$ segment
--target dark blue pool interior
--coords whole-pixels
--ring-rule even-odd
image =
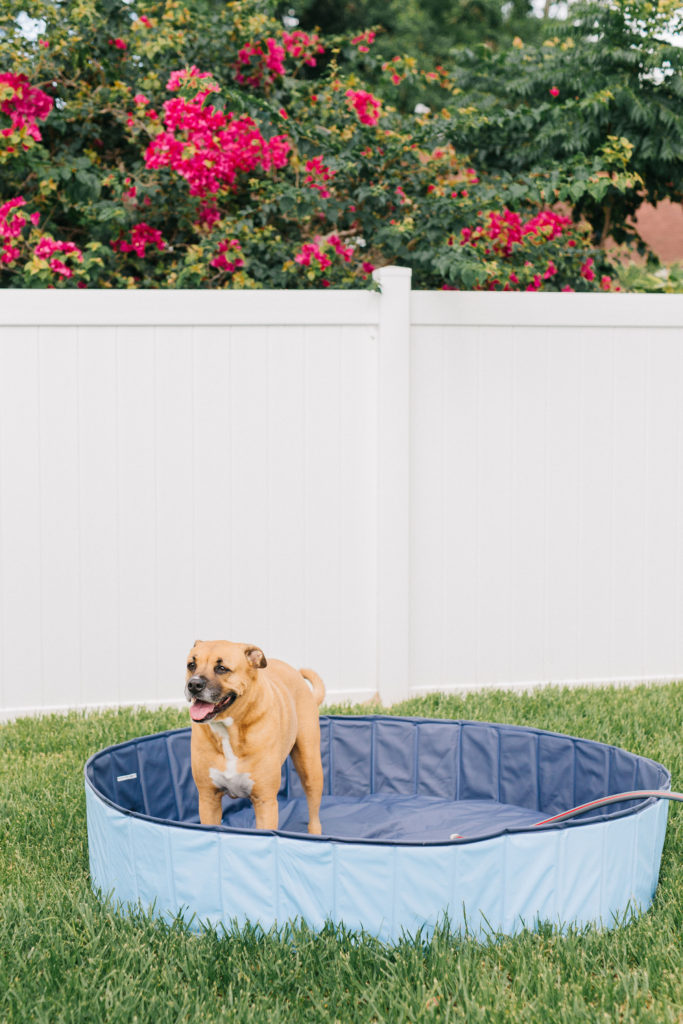
[[[346,840],[429,843],[448,841],[452,832],[473,839],[529,828],[537,821],[602,796],[638,789],[670,789],[670,772],[652,760],[598,742],[522,727],[487,723],[380,716],[321,716],[321,752],[325,782],[321,816],[324,836]],[[88,782],[103,799],[126,812],[188,827],[199,826],[197,791],[190,770],[190,728],[141,737],[99,752],[85,765]],[[280,795],[279,832],[306,833],[308,809],[298,777],[289,758],[283,767]],[[225,798],[222,826],[243,830],[255,827],[250,801]],[[622,802],[550,828],[579,827],[592,821],[615,818],[638,810],[644,802]]]

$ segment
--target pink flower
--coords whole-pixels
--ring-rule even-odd
[[[171,72],[167,85],[167,91],[179,91],[188,85],[194,93],[194,100],[200,102],[212,92],[220,92],[220,87],[214,80],[210,72],[201,72],[194,64],[189,67]]]
[[[274,75],[279,76],[284,74],[284,60],[285,51],[283,47],[276,43],[275,39],[267,37],[266,41],[267,53],[265,57],[265,62],[267,67]]]
[[[304,179],[304,183],[320,193],[321,198],[327,198],[331,195],[326,183],[330,181],[334,178],[336,172],[325,165],[322,156],[317,156],[308,160],[306,164],[306,169],[307,173]]]
[[[327,239],[328,244],[331,245],[335,252],[342,257],[345,262],[349,262],[353,255],[353,247],[344,245],[337,235],[330,235]]]
[[[164,103],[164,129],[150,142],[145,155],[146,167],[151,168],[169,166],[188,181],[191,195],[204,196],[217,193],[223,188],[235,188],[238,175],[251,173],[257,169],[267,171],[284,167],[288,163],[291,144],[285,135],[277,135],[267,139],[262,136],[253,120],[249,116],[223,112],[211,105],[203,106],[205,95],[199,94],[191,101],[178,97]],[[179,72],[174,74],[169,81],[169,88],[177,86]]]
[[[1,130],[1,135],[8,137],[18,133],[22,139],[22,147],[25,151],[30,148],[29,138],[39,142],[42,137],[36,123],[39,120],[44,120],[49,114],[54,104],[54,100],[39,88],[31,86],[27,75],[5,72],[0,74],[0,111],[10,118],[11,128]]]
[[[221,213],[217,207],[207,204],[200,205],[200,208],[196,224],[201,227],[205,227],[209,229],[217,222],[221,219]]]
[[[120,238],[110,243],[113,249],[120,252],[135,252],[138,257],[142,258],[146,257],[146,249],[147,245],[153,245],[160,251],[165,248],[166,244],[162,237],[161,232],[144,222],[140,222],[131,229],[131,242]]]
[[[82,260],[82,253],[74,243],[56,241],[49,236],[43,236],[36,245],[34,252],[38,258],[49,259],[55,252],[70,253],[74,254]]]
[[[317,262],[320,270],[324,270],[331,265],[331,260],[328,254],[323,251],[323,246],[328,246],[346,262],[351,262],[354,250],[352,246],[346,246],[336,233],[325,238],[317,236],[312,243],[304,243],[300,252],[294,255],[294,261],[303,266],[310,266],[313,260]]]
[[[364,52],[368,52],[368,47],[374,43],[376,38],[376,31],[369,29],[364,32],[356,36],[351,39],[351,44],[356,45]],[[365,46],[361,46],[358,44],[368,44]]]
[[[294,255],[294,261],[303,266],[310,266],[312,260],[316,260],[319,265],[319,269],[322,270],[331,265],[331,260],[326,254],[322,252],[318,244],[314,243],[304,243],[300,252]]]
[[[589,282],[594,280],[596,275],[592,268],[594,262],[593,258],[589,257],[581,266],[580,271],[581,276]]]
[[[560,95],[560,89],[554,86],[549,89],[549,94],[555,98]]]
[[[237,239],[233,239],[219,242],[218,253],[211,261],[210,265],[220,270],[231,273],[244,266],[244,260],[241,255],[235,255],[242,252],[240,244]],[[228,259],[225,253],[231,253],[235,252],[234,258]]]
[[[57,258],[52,258],[49,262],[50,269],[54,272],[66,277],[69,278],[73,276],[73,271],[62,261]]]
[[[58,258],[57,253],[74,256],[78,262],[82,262],[83,258],[82,252],[74,243],[55,240],[49,236],[43,236],[34,248],[34,254],[38,259],[46,260],[50,269],[56,274],[69,278],[73,276],[73,270],[62,260]]]
[[[20,255],[20,250],[17,248],[12,246],[8,243],[4,243],[0,258],[0,262],[7,264],[11,263],[18,259]]]
[[[320,41],[320,37],[315,33],[310,35],[300,29],[290,33],[282,31],[282,42],[288,55],[297,59],[303,59],[303,63],[309,66],[316,66],[316,55],[325,53],[324,48]]]
[[[371,93],[361,90],[346,89],[345,95],[354,109],[361,123],[368,125],[376,125],[379,119],[381,108],[381,102]]]
[[[123,39],[119,38],[109,39],[109,45],[113,46],[120,50],[127,50],[127,43]]]
[[[12,211],[27,204],[23,196],[19,196],[7,201],[0,206],[0,233],[6,234],[9,229],[9,216]],[[20,219],[25,223],[25,219],[19,214]],[[14,215],[13,220],[18,219]],[[16,230],[16,235],[20,232]]]
[[[235,76],[239,83],[255,87],[260,87],[265,84],[270,86],[277,77],[283,76],[285,72],[284,62],[285,54],[285,47],[280,45],[273,37],[268,37],[264,43],[257,41],[245,44],[238,52],[238,59]]]

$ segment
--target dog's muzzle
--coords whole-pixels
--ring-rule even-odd
[[[190,706],[190,715],[193,721],[202,723],[210,721],[219,714],[227,710],[237,698],[238,694],[231,692],[224,698],[216,703],[195,699]]]
[[[232,691],[225,696],[221,695],[220,691],[212,690],[206,677],[196,675],[189,678],[186,687],[186,698],[191,701],[190,714],[193,721],[200,722],[208,722],[227,709],[236,700],[238,695]]]
[[[193,675],[187,682],[186,687],[188,699],[191,699],[198,696],[208,685],[209,681],[206,677],[199,675]]]

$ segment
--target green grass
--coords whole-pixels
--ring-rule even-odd
[[[659,885],[651,911],[625,927],[603,933],[593,930],[560,935],[550,927],[511,938],[493,936],[485,945],[439,933],[429,941],[407,940],[390,949],[367,937],[329,928],[317,936],[302,928],[266,934],[255,928],[233,935],[208,932],[197,938],[180,922],[165,926],[144,916],[126,920],[101,905],[90,890],[82,771],[86,758],[100,748],[133,736],[188,724],[186,712],[123,711],[22,720],[0,727],[0,1022],[163,1024],[170,1022],[384,1022],[455,1021],[472,1022],[642,1022],[683,1024],[683,806],[672,804]],[[475,694],[463,699],[435,695],[393,707],[393,713],[503,721],[537,726],[614,743],[662,762],[672,770],[674,789],[683,789],[683,683],[660,687],[628,689],[541,690],[524,697],[502,692]]]

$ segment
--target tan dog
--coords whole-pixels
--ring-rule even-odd
[[[199,794],[199,815],[201,824],[218,825],[222,818],[221,796],[226,792],[233,798],[248,797],[254,806],[256,828],[273,830],[278,828],[278,793],[281,781],[281,767],[290,753],[306,794],[309,816],[308,833],[321,834],[319,814],[323,785],[318,707],[324,698],[324,685],[319,676],[310,669],[297,670],[282,661],[267,661],[259,647],[223,641],[207,642],[197,641],[188,656],[185,696],[191,702],[190,713],[192,720],[191,755],[192,772]]]

